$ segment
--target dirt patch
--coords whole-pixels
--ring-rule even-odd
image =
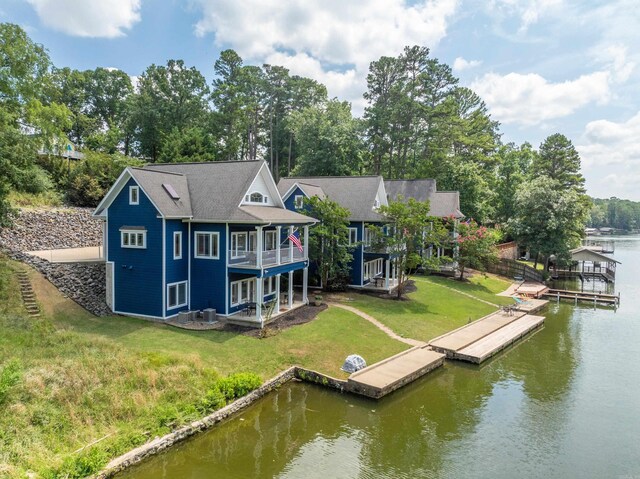
[[[281,316],[261,329],[246,327],[230,324],[226,324],[219,330],[240,334],[251,337],[256,337],[261,338],[273,336],[288,328],[310,322],[316,318],[318,314],[329,307],[325,304],[318,306],[314,306],[310,305],[297,309],[292,314]]]

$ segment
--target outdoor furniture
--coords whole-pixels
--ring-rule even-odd
[[[245,303],[243,310],[247,316],[249,316],[253,313],[254,315],[256,311],[256,303],[254,302],[249,302]]]
[[[384,286],[384,284],[385,278],[381,277],[375,277],[374,279],[376,287],[380,287]]]

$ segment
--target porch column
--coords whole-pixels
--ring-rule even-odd
[[[275,278],[275,282],[276,302],[275,307],[274,314],[279,314],[280,310],[280,280],[281,274],[277,274]]]
[[[257,233],[256,250],[256,264],[257,268],[262,268],[263,250],[263,226],[256,226]]]
[[[303,281],[302,300],[303,304],[308,304],[307,288],[308,286],[308,267],[303,268]]]
[[[264,300],[263,289],[263,278],[260,277],[255,279],[256,283],[256,317],[260,322],[262,326],[263,321],[262,314],[262,304]]]
[[[277,265],[281,264],[281,226],[276,226],[276,263]]]
[[[293,271],[289,271],[288,290],[288,308],[291,309],[293,304]]]
[[[308,252],[309,232],[309,226],[305,224],[304,229],[304,234],[303,251],[304,259],[308,259]]]
[[[389,289],[389,285],[390,273],[391,264],[390,260],[387,259],[385,263],[386,264],[385,273],[385,288],[388,289]]]
[[[292,262],[293,260],[293,248],[294,246],[292,241],[290,239],[289,241],[289,262]],[[289,233],[290,235],[294,233],[294,227],[295,226],[291,225],[289,227]]]

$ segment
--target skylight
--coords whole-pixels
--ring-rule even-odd
[[[166,183],[162,184],[162,185],[165,190],[170,196],[172,199],[176,200],[180,199],[180,197],[171,184]]]

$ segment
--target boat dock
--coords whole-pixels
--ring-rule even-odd
[[[544,296],[548,298],[553,298],[559,301],[562,299],[572,300],[576,304],[579,302],[589,302],[595,304],[603,304],[619,306],[620,302],[620,294],[616,295],[596,292],[585,292],[568,290],[550,289],[544,293]]]
[[[428,345],[433,349],[444,354],[450,359],[456,359],[479,364],[507,347],[519,339],[542,325],[545,318],[541,316],[536,316],[523,311],[503,309],[432,340]],[[532,311],[537,311],[546,305],[549,301],[537,300],[534,304],[531,299],[526,308]]]
[[[358,371],[350,375],[347,381],[347,389],[351,392],[373,398],[378,399],[407,384],[443,365],[446,356],[423,345],[414,347]]]

